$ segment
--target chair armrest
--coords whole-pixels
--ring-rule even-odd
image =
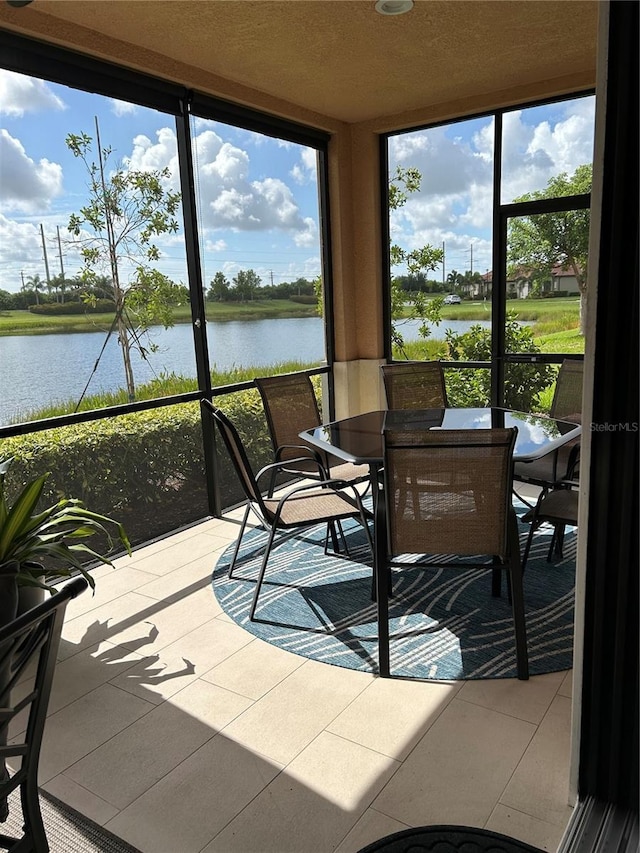
[[[255,476],[257,482],[265,474],[271,472],[278,473],[276,472],[284,470],[293,463],[309,463],[309,461],[315,461],[318,465],[320,478],[322,479],[327,476],[323,465],[310,457],[296,457],[289,460],[271,463],[262,467]],[[318,483],[317,480],[313,485],[317,487]]]
[[[321,467],[323,477],[327,477],[328,473],[326,465],[321,453],[314,448],[304,445],[281,445],[276,449],[275,456],[277,462],[282,462],[288,465],[294,462],[298,462],[302,461],[306,462],[313,461]],[[281,459],[281,453],[286,450],[294,450],[306,454],[306,457],[298,457],[294,459]]]
[[[354,509],[358,511],[367,517],[372,517],[372,513],[363,507],[361,496],[353,484],[345,480],[333,478],[317,481],[295,487],[282,496],[279,501],[276,513],[279,515],[283,504],[294,495],[307,491],[317,491],[320,489],[329,489],[340,493],[340,497],[344,498],[347,502],[353,505]],[[346,494],[347,491],[353,493],[353,498]]]

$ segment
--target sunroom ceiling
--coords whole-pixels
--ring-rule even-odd
[[[598,1],[590,0],[417,0],[411,13],[384,17],[376,12],[374,0],[108,0],[35,0],[29,5],[17,9],[1,3],[0,25],[88,52],[148,70],[152,64],[166,76],[188,84],[185,66],[194,66],[214,82],[218,77],[300,108],[342,121],[361,122],[466,99],[482,99],[493,93],[521,91],[526,95],[531,86],[550,80],[549,91],[571,90],[576,84],[591,85],[595,80]]]

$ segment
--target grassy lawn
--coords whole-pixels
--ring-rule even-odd
[[[540,321],[558,316],[565,313],[577,321],[579,314],[579,297],[564,297],[562,298],[527,300],[507,300],[506,305],[507,310],[515,313],[520,320],[527,321]],[[442,316],[446,319],[479,320],[486,320],[491,318],[491,301],[465,301],[458,305],[443,305],[441,311]],[[403,315],[409,317],[412,311],[407,307]]]
[[[73,315],[49,317],[35,314],[26,311],[2,311],[0,315],[0,336],[13,335],[30,335],[52,333],[65,333],[107,330],[114,319],[112,314]],[[316,305],[306,305],[287,300],[257,300],[249,303],[206,303],[207,319],[213,321],[240,320],[297,317],[318,317]],[[173,310],[174,323],[186,323],[191,322],[190,306],[182,306]]]

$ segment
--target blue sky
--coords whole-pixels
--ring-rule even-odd
[[[401,134],[391,138],[389,150],[390,172],[394,172],[397,165],[417,167],[422,175],[421,191],[410,195],[406,204],[391,215],[391,239],[409,250],[428,244],[445,248],[445,277],[453,270],[464,272],[471,269],[483,273],[492,268],[491,239],[492,217],[494,127],[492,118],[476,118],[435,128]],[[563,172],[571,175],[579,165],[592,162],[595,99],[590,96],[545,106],[515,110],[504,115],[503,123],[502,202],[507,203],[528,192],[544,189],[551,178]],[[438,267],[431,275],[439,281],[442,277],[442,267]]]
[[[61,272],[56,231],[61,235],[65,274],[70,277],[80,270],[80,258],[67,233],[68,216],[87,202],[86,173],[64,144],[67,133],[95,135],[94,116],[98,116],[102,145],[113,147],[112,163],[130,163],[132,168],[172,169],[171,189],[178,189],[174,117],[0,69],[0,289],[19,291],[23,276],[45,275],[40,225],[44,230],[51,277]],[[314,277],[321,271],[315,150],[197,118],[193,126],[205,285],[221,269],[230,280],[240,269],[254,269],[265,284]],[[391,137],[389,165],[417,166],[423,175],[422,186],[392,218],[392,238],[406,248],[445,243],[445,271],[471,269],[484,272],[491,267],[492,122],[488,119],[475,119],[454,125]],[[571,173],[592,156],[594,99],[590,97],[547,107],[514,112],[505,117],[505,156],[503,166],[507,200],[527,191],[543,188],[550,177],[563,171]],[[159,265],[173,280],[187,282],[182,233],[157,241],[162,255]],[[441,267],[432,276],[441,279]]]

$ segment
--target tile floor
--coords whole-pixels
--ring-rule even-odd
[[[556,850],[571,813],[568,797],[571,672],[550,674],[525,681],[503,680],[436,684],[383,679],[301,658],[255,638],[233,623],[218,606],[209,583],[216,557],[237,535],[237,512],[223,520],[209,520],[137,551],[96,572],[97,588],[69,604],[41,758],[41,783],[44,788],[147,853],[352,853],[381,836],[415,825],[446,823],[486,827],[519,838],[545,850]]]

